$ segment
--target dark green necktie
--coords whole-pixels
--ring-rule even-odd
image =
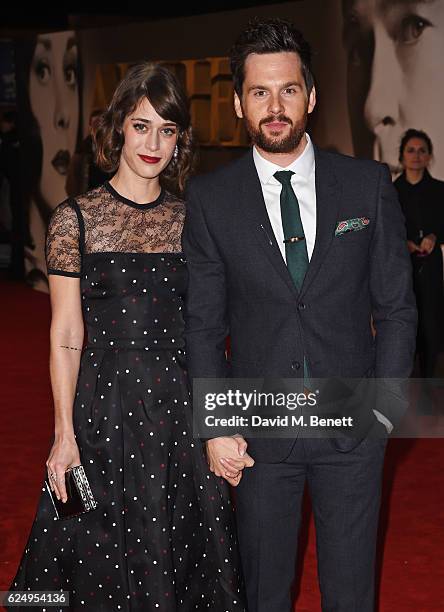
[[[280,200],[281,214],[285,243],[285,249],[287,266],[296,288],[300,291],[309,263],[308,258],[307,247],[302,223],[300,215],[299,203],[291,185],[291,178],[294,172],[290,171],[278,171],[273,175],[282,185]]]
[[[301,219],[300,212],[299,203],[291,185],[291,178],[294,172],[290,171],[278,171],[273,175],[282,185],[280,200],[281,214],[285,243],[285,249],[287,266],[293,281],[298,291],[301,289],[309,263],[305,236]],[[304,356],[304,385],[309,388],[309,377],[308,364]]]

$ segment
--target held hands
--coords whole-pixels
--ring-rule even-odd
[[[73,436],[65,438],[56,439],[53,445],[48,459],[46,463],[48,474],[48,479],[51,489],[62,502],[66,502],[67,498],[65,483],[65,472],[70,468],[81,464],[78,446]]]
[[[237,434],[235,436],[227,437],[220,437],[211,439],[206,442],[207,457],[210,471],[217,476],[225,478],[232,486],[237,486],[242,478],[242,470],[246,467],[252,467],[254,464],[254,460],[246,451],[247,447],[247,443],[241,435]]]

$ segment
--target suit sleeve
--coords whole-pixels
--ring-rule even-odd
[[[406,244],[406,235],[405,222],[387,165],[381,165],[377,201],[376,225],[372,241],[370,255],[370,288],[373,320],[376,330],[376,352],[375,377],[379,379],[407,379],[411,373],[415,352],[417,319],[416,302],[413,291],[411,263]],[[406,407],[406,396],[400,384],[387,381],[384,385],[388,394],[378,402],[377,409],[386,416],[395,425],[399,422]]]
[[[191,378],[227,377],[227,363],[225,353],[226,339],[228,334],[225,266],[214,240],[208,228],[204,212],[204,204],[192,183],[188,189],[186,204],[187,209],[183,235],[183,249],[186,257],[189,276],[185,310],[185,334],[188,369]]]

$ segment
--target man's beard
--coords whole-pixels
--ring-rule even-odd
[[[269,116],[261,120],[257,128],[251,123],[244,114],[245,126],[253,144],[264,151],[270,153],[291,153],[297,148],[305,132],[309,112],[305,111],[303,118],[294,124],[290,118],[284,115]],[[262,131],[261,126],[267,123],[283,122],[289,124],[290,130],[288,135],[283,137],[279,137],[277,131],[275,137],[271,131],[271,138]]]

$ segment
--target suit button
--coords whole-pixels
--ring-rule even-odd
[[[291,365],[291,368],[294,370],[298,370],[300,367],[300,363],[297,361],[293,361]]]
[[[305,303],[301,302],[299,303],[298,304],[298,309],[301,310],[305,310],[306,306]]]

